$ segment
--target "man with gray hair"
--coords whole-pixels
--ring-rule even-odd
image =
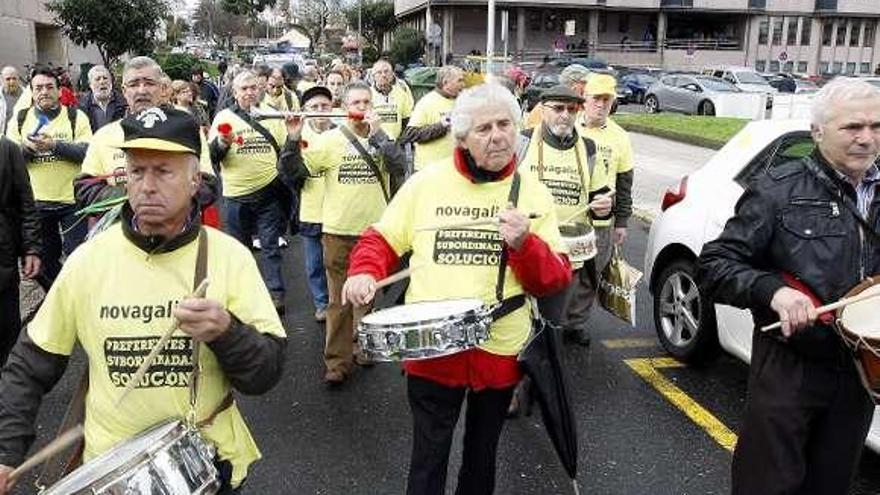
[[[87,115],[93,133],[108,123],[118,120],[125,116],[127,109],[127,105],[123,97],[113,86],[113,80],[110,72],[104,65],[96,65],[89,70],[88,75],[90,90],[80,101],[79,108]]]
[[[809,156],[773,166],[750,182],[720,237],[705,246],[699,258],[697,278],[706,300],[751,310],[755,322],[746,412],[733,459],[732,491],[733,495],[760,494],[847,494],[873,415],[874,405],[860,382],[853,355],[835,330],[833,313],[817,314],[817,306],[837,301],[869,275],[880,273],[880,172],[876,163],[880,150],[880,90],[863,81],[840,77],[822,88],[814,100],[811,133],[817,148]],[[763,332],[759,328],[781,319],[781,330]]]
[[[456,98],[464,87],[464,74],[461,68],[450,65],[439,68],[436,77],[436,88],[418,101],[413,109],[401,142],[415,142],[413,165],[414,171],[419,171],[429,164],[446,159],[452,155],[454,146],[452,136],[449,131],[450,125],[449,115],[453,108]]]
[[[237,75],[232,82],[236,103],[216,114],[209,132],[209,145],[212,161],[220,166],[223,180],[222,193],[225,199],[223,229],[249,247],[255,234],[259,238],[261,249],[263,277],[278,311],[283,313],[285,289],[281,267],[282,260],[278,240],[284,234],[290,214],[292,197],[278,176],[277,163],[288,134],[283,121],[279,119],[258,120],[251,115],[252,109],[258,107],[262,96],[257,75],[249,69]]]
[[[591,73],[589,69],[579,64],[571,64],[563,69],[559,76],[559,84],[566,86],[570,89],[577,95],[583,97],[586,82]],[[530,129],[540,125],[543,119],[543,114],[544,106],[539,104],[534,107],[526,117],[523,126],[524,129]]]
[[[125,154],[116,146],[124,139],[120,118],[99,129],[92,137],[82,165],[82,173],[74,182],[75,197],[80,207],[86,206],[102,200],[123,196],[125,192]],[[130,114],[136,115],[149,108],[159,105],[163,88],[161,82],[165,74],[159,65],[150,57],[133,57],[123,68],[123,94]],[[200,156],[200,169],[202,178],[198,198],[201,205],[205,206],[214,202],[219,188],[211,163],[205,140],[203,138]]]
[[[18,71],[14,66],[4,66],[0,72],[3,80],[1,93],[5,102],[5,111],[4,126],[14,114],[19,109],[30,105],[31,96],[28,88],[23,88],[21,82]]]

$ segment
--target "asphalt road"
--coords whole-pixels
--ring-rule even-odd
[[[601,312],[596,313],[592,347],[565,346],[564,353],[578,425],[579,462],[578,483],[583,494],[668,495],[729,493],[730,452],[660,393],[655,385],[679,391],[693,402],[689,408],[702,407],[724,427],[736,432],[744,408],[747,367],[727,356],[703,368],[668,367],[668,361],[644,361],[639,359],[665,356],[653,333],[651,298],[644,286],[637,293],[638,324],[635,329]],[[287,368],[281,384],[266,396],[237,398],[265,457],[253,467],[246,485],[248,494],[317,494],[364,495],[404,493],[410,444],[410,418],[405,396],[404,381],[397,366],[386,364],[360,369],[342,389],[328,390],[321,381],[323,328],[312,320],[312,309],[304,296],[299,243],[295,240],[286,252],[289,292],[286,325],[289,337]],[[571,486],[545,434],[536,409],[534,415],[509,421],[500,444],[496,492],[500,495],[572,494]],[[61,385],[49,394],[39,418],[39,444],[44,444],[57,423],[71,389],[74,373],[68,372]],[[853,494],[880,494],[880,456],[866,452]],[[633,225],[624,255],[634,265],[641,268],[647,232],[643,224]],[[450,466],[449,485],[451,494],[460,461],[460,438],[456,439]],[[653,363],[654,379],[645,380],[634,371],[637,363]],[[17,493],[33,493],[26,480]]]

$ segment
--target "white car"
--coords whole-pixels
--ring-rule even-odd
[[[751,122],[699,169],[681,180],[678,190],[668,190],[663,199],[662,212],[652,224],[647,243],[645,258],[645,276],[652,296],[655,327],[660,341],[665,350],[678,359],[687,362],[700,362],[713,357],[720,348],[746,362],[750,360],[753,322],[749,311],[723,305],[714,305],[701,294],[695,282],[695,264],[704,244],[718,237],[734,211],[735,205],[748,183],[760,174],[791,159],[805,156],[812,152],[814,145],[809,133],[809,122],[805,120],[765,120]],[[880,408],[877,408],[866,443],[871,450],[880,453]]]

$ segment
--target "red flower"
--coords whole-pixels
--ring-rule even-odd
[[[232,128],[231,124],[227,123],[223,123],[218,125],[218,132],[223,135],[227,135],[231,133],[232,132]]]

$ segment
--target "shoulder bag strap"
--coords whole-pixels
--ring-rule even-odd
[[[496,298],[498,302],[503,301],[503,293],[507,264],[509,255],[508,251],[509,247],[505,247],[502,240],[502,250],[500,258],[499,267],[496,284]],[[518,203],[519,192],[520,188],[520,175],[518,171],[515,171],[512,180],[508,198],[508,203],[516,207]]]
[[[390,202],[390,197],[385,185],[380,171],[372,156],[365,149],[357,138],[345,125],[341,125],[339,128],[342,133],[355,148],[371,169],[376,178],[378,183],[381,188],[386,204]]]
[[[230,110],[243,120],[266,139],[276,152],[276,156],[280,156],[281,150],[279,143],[276,142],[275,138],[267,128],[266,128],[249,114],[236,105]]]
[[[194,275],[193,290],[197,288],[207,276],[207,257],[208,253],[207,238],[207,232],[205,227],[201,227],[198,238],[197,256]],[[192,339],[192,364],[193,368],[189,386],[189,395],[191,411],[195,412],[198,388],[198,383],[200,375],[200,343]]]

